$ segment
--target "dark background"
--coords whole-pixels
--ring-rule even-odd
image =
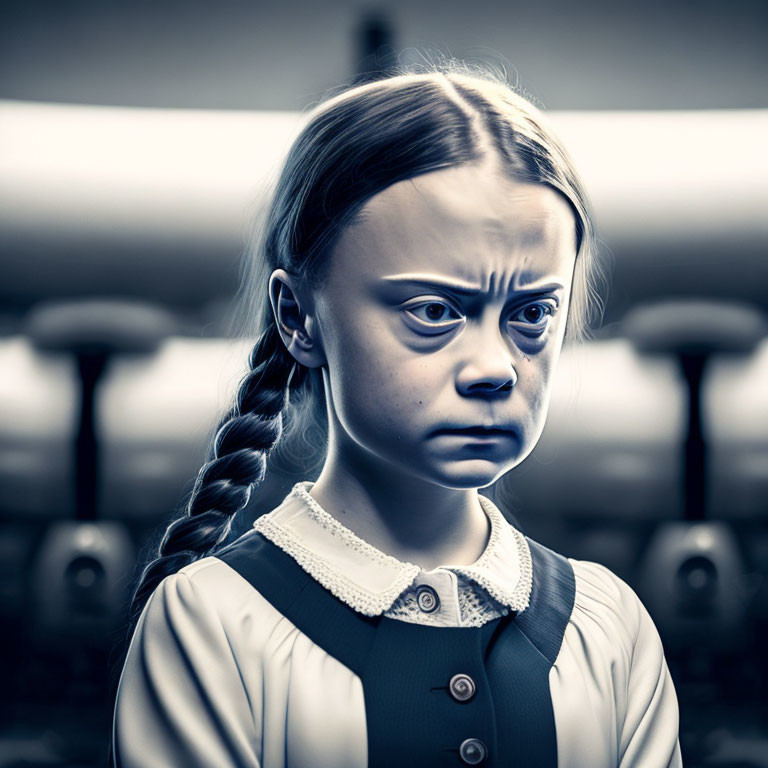
[[[215,5],[197,0],[156,2],[5,2],[0,44],[2,56],[0,87],[5,98],[135,106],[254,109],[298,109],[359,68],[366,52],[361,30],[376,17],[389,32],[386,41],[408,60],[424,49],[437,49],[461,58],[488,54],[503,57],[525,85],[550,109],[692,109],[765,107],[767,99],[765,33],[768,10],[760,0],[679,0],[675,2],[613,3],[596,0],[529,3],[443,0],[395,1],[377,4],[349,0],[312,3],[295,0],[272,4],[229,0]]]
[[[548,111],[582,172],[592,199],[610,283],[602,326],[582,347],[564,349],[546,430],[534,454],[489,492],[530,536],[567,555],[605,563],[637,589],[659,627],[680,701],[685,766],[768,766],[765,635],[768,624],[768,347],[764,318],[768,305],[768,88],[766,4],[757,0],[624,3],[614,2],[324,2],[37,2],[2,3],[0,21],[0,616],[3,628],[0,670],[0,766],[105,766],[114,693],[124,650],[126,598],[137,568],[189,491],[214,425],[244,370],[249,343],[233,323],[243,247],[301,111],[341,81],[371,76],[398,61],[406,65],[448,55],[502,66],[514,84]],[[235,533],[279,501],[295,480],[312,476],[312,465],[274,464],[264,486],[238,520]]]

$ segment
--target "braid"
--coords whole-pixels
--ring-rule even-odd
[[[307,369],[299,366],[285,348],[274,323],[270,323],[253,348],[249,358],[250,370],[240,383],[234,404],[219,424],[212,446],[212,458],[201,467],[183,515],[169,525],[158,548],[157,555],[143,570],[134,593],[131,605],[131,625],[135,624],[149,596],[163,579],[188,564],[208,554],[223,542],[230,530],[235,514],[247,505],[253,486],[261,483],[265,476],[267,455],[282,436],[283,411],[288,402],[290,391],[301,386],[307,375]]]

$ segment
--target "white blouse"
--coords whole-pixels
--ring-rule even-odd
[[[360,677],[306,636],[235,570],[214,555],[194,562],[164,579],[147,601],[130,644],[116,696],[113,742],[116,768],[149,768],[173,766],[221,768],[366,768],[368,744],[364,691]],[[632,588],[602,565],[570,559],[575,579],[575,598],[559,651],[549,673],[549,691],[554,712],[558,768],[676,768],[681,765],[677,700],[656,628]],[[526,538],[508,522],[487,496],[479,496],[492,530],[486,550],[472,566],[443,565],[427,572],[373,548],[321,508],[309,493],[311,482],[297,484],[277,509],[257,519],[253,527],[292,558],[330,593],[360,614],[449,627],[475,627],[513,611],[519,613],[528,608],[532,584],[531,554]],[[512,755],[508,762],[495,756],[494,765],[516,764]]]

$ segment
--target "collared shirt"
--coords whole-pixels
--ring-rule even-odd
[[[479,494],[480,503],[490,522],[490,534],[485,550],[472,565],[442,565],[426,572],[417,565],[400,561],[374,547],[355,534],[320,506],[310,493],[313,483],[306,481],[297,484],[279,507],[256,520],[254,528],[292,557],[316,580],[337,597],[355,610],[369,616],[382,615],[411,622],[439,626],[478,626],[513,611],[523,611],[528,606],[532,580],[531,554],[525,537],[507,521],[489,498]]]
[[[116,698],[113,739],[116,768],[367,768],[370,729],[379,727],[368,719],[364,679],[285,615],[231,565],[214,555],[196,561],[165,578],[151,595],[141,615],[129,647]],[[568,559],[573,572],[571,608],[542,692],[552,721],[557,768],[681,768],[677,700],[656,627],[634,591],[607,568],[596,563]],[[479,497],[491,523],[491,536],[483,555],[471,566],[444,565],[429,572],[399,561],[370,546],[318,506],[308,493],[310,484],[299,484],[277,508],[255,522],[253,534],[268,538],[327,593],[364,616],[382,615],[415,623],[440,622],[440,626],[479,627],[460,631],[483,633],[487,611],[519,611],[524,618],[537,583],[526,540],[485,497]],[[522,765],[518,752],[495,755],[495,765]],[[465,606],[462,596],[473,595],[484,607],[478,610]],[[513,684],[503,691],[520,706],[519,692]],[[444,765],[446,752],[436,752],[435,764]],[[418,611],[397,614],[415,601]],[[403,658],[406,675],[397,678],[408,681],[412,672]],[[418,601],[424,586],[435,593]],[[456,743],[472,734],[455,733]]]

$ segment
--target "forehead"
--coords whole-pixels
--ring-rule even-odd
[[[558,277],[564,282],[570,279],[575,257],[575,221],[570,206],[560,194],[547,186],[513,181],[489,165],[464,165],[434,172],[396,183],[369,200],[356,223],[345,230],[338,242],[332,257],[331,273],[342,274],[347,281],[400,273],[428,272],[449,275],[487,287],[494,284],[512,289],[518,284],[549,276]]]

